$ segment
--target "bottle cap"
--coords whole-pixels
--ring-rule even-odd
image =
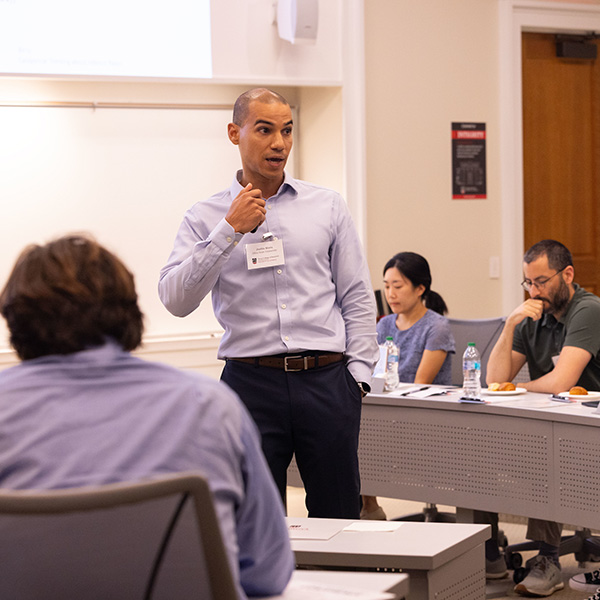
[[[387,335],[386,340],[392,340],[393,342],[393,338],[392,336],[388,336]]]
[[[477,345],[473,342],[470,342],[469,341],[468,346],[474,346]]]

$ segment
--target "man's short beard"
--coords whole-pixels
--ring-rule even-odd
[[[546,299],[548,306],[544,308],[543,312],[549,314],[560,314],[566,307],[570,299],[570,292],[569,287],[565,282],[561,273],[559,276],[560,280],[560,284],[552,300]]]

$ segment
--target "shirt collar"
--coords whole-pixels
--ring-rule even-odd
[[[114,339],[107,337],[104,344],[98,346],[94,346],[74,353],[66,354],[51,354],[28,360],[25,362],[32,364],[62,363],[73,364],[96,364],[109,362],[119,355],[128,354],[122,348]]]
[[[284,172],[284,181],[273,198],[277,197],[284,193],[289,189],[291,190],[294,197],[298,195],[298,182],[286,172]],[[230,187],[231,199],[235,198],[243,188],[239,180],[242,178],[242,169],[238,170]]]

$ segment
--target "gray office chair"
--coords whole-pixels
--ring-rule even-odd
[[[452,385],[462,386],[463,381],[462,364],[462,355],[469,342],[475,342],[481,358],[481,385],[485,387],[487,363],[491,352],[504,326],[505,316],[486,319],[474,319],[466,320],[449,318],[449,323],[456,345],[456,352],[452,361]]]
[[[210,491],[206,480],[197,473],[183,473],[149,481],[47,491],[0,491],[0,597],[13,600],[83,598],[87,600],[161,600],[184,599],[237,600],[238,596],[223,543]]]

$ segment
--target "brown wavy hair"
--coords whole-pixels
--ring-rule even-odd
[[[133,275],[117,257],[87,235],[68,235],[44,245],[32,245],[24,249],[17,261],[0,296],[0,312],[6,320],[10,333],[10,341],[20,358],[25,360],[53,354],[70,354],[105,343],[107,338],[113,338],[126,352],[140,345],[143,331],[143,316],[139,308]]]

